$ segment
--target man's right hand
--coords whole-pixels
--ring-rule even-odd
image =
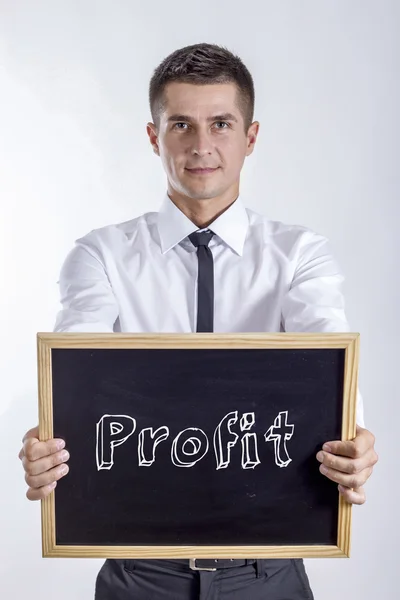
[[[57,481],[68,473],[69,468],[66,462],[69,458],[69,453],[64,448],[66,443],[61,439],[51,439],[45,442],[39,441],[39,427],[35,427],[27,432],[23,438],[23,446],[18,456],[21,460],[25,473],[25,481],[29,485],[26,495],[29,500],[39,500],[45,498],[57,486]]]

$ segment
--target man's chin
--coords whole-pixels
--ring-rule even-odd
[[[218,190],[205,190],[199,191],[201,190],[186,189],[184,192],[186,196],[194,200],[208,200],[217,197],[219,194]]]

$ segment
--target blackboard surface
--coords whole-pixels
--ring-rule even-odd
[[[70,453],[69,474],[59,482],[55,491],[55,536],[57,545],[157,545],[324,545],[335,545],[337,541],[339,496],[337,486],[321,474],[315,455],[325,441],[341,438],[345,350],[340,348],[306,349],[167,349],[51,348],[54,436],[63,438]],[[136,430],[120,445],[114,447],[112,467],[98,469],[98,422],[109,428],[112,420],[104,415],[125,415],[136,420]],[[174,465],[171,455],[174,440],[184,441],[186,428],[196,428],[202,444],[210,442],[204,457],[191,467]],[[214,431],[225,416],[236,411],[239,419],[230,427],[239,437],[232,447],[228,466],[217,469]],[[157,445],[152,466],[139,466],[138,442],[141,429],[167,427],[170,435]],[[256,432],[259,463],[252,468],[243,468],[243,435]],[[286,457],[282,437],[278,457],[291,459],[285,466],[277,464],[276,443],[265,433],[285,433],[282,428],[269,429],[275,425],[284,425],[284,412],[287,416]],[[254,413],[255,424],[241,432],[240,421],[244,413]],[[199,449],[190,441],[184,447],[187,453]]]

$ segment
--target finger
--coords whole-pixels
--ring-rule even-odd
[[[34,501],[36,500],[40,500],[44,498],[50,494],[53,491],[57,484],[57,482],[53,482],[52,484],[36,489],[32,488],[28,488],[28,489],[26,493],[26,497],[30,500]]]
[[[363,487],[356,488],[352,490],[353,489],[346,488],[340,485],[338,487],[340,493],[344,498],[348,502],[352,504],[360,505],[364,504],[366,500],[366,496],[365,491]]]
[[[38,475],[44,473],[57,466],[67,461],[70,457],[69,452],[65,449],[50,455],[44,458],[39,459],[35,461],[29,461],[25,455],[22,459],[23,467],[27,474],[33,476]]]
[[[359,473],[355,474],[346,474],[341,472],[334,469],[329,468],[322,464],[319,469],[321,473],[329,479],[346,487],[351,488],[358,488],[364,485],[370,476],[372,472],[372,468],[367,468]]]
[[[355,474],[360,472],[366,468],[373,466],[377,461],[377,456],[373,449],[371,449],[361,458],[351,458],[339,456],[322,451],[318,452],[316,456],[318,461],[328,467],[341,472],[351,474]]]
[[[29,438],[39,438],[39,426],[37,426],[27,431],[23,437],[22,442],[24,445],[25,440]]]
[[[58,451],[65,447],[65,441],[60,439],[55,438],[50,440],[41,442],[36,438],[27,438],[24,443],[23,449],[24,455],[29,461],[34,461],[49,455]]]
[[[38,439],[39,437],[39,427],[37,426],[26,432],[22,439],[22,443],[24,444],[27,439],[30,438]],[[24,446],[23,446],[20,451],[18,455],[19,459],[21,460],[23,458],[24,454]]]
[[[353,440],[343,441],[331,441],[324,444],[322,449],[331,453],[352,458],[359,458],[374,446],[375,439],[372,433],[367,430],[357,426],[357,435]]]
[[[25,480],[29,487],[37,489],[43,486],[47,486],[60,479],[65,476],[69,472],[69,468],[67,464],[63,463],[63,464],[56,467],[38,475],[31,475],[25,472]]]

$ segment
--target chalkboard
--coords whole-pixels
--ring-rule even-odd
[[[339,496],[337,485],[322,475],[315,456],[325,441],[354,438],[358,343],[358,334],[340,334],[143,334],[39,334],[39,391],[41,438],[62,437],[70,454],[69,473],[43,503],[43,528],[44,556],[196,557],[349,556],[350,506]]]

